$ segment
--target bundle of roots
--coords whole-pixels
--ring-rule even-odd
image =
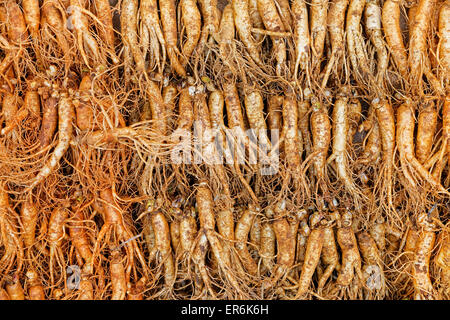
[[[93,0],[1,0],[0,13],[0,300],[80,299],[84,300],[203,299],[298,299],[431,300],[450,299],[450,0],[418,0],[412,3],[390,0],[213,0]]]

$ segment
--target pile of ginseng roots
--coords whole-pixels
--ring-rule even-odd
[[[389,0],[111,0],[0,0],[0,299],[296,299],[362,299],[367,300],[450,299],[450,85],[450,1],[434,0],[401,1]]]

